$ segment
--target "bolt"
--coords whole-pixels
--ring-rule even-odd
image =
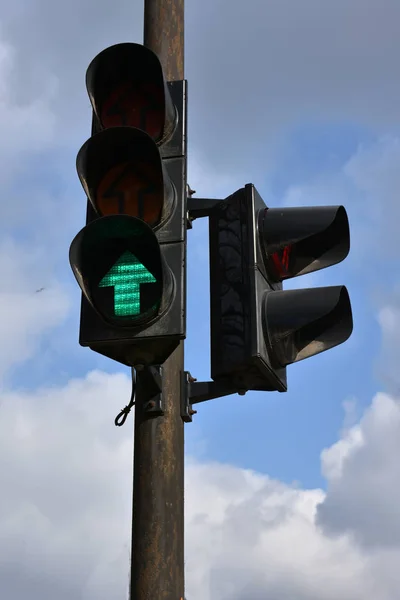
[[[192,409],[188,409],[190,410],[188,411],[190,416],[195,415],[193,414],[197,414],[197,411]]]

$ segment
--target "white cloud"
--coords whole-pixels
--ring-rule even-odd
[[[354,443],[352,429],[336,444],[324,452],[322,459],[329,485],[327,495],[320,490],[292,487],[263,475],[231,466],[188,459],[186,471],[186,563],[187,597],[191,600],[243,600],[247,598],[267,600],[294,598],[298,600],[395,600],[400,581],[397,566],[400,556],[400,526],[397,455],[400,448],[400,410],[393,399],[381,394],[354,430],[362,433],[363,444]],[[33,600],[51,595],[58,598],[81,597],[85,600],[104,600],[110,596],[126,598],[129,572],[132,466],[132,420],[122,428],[115,428],[113,418],[130,391],[130,380],[123,374],[109,375],[96,371],[63,387],[44,388],[32,393],[3,392],[1,402],[0,437],[0,470],[3,474],[0,502],[0,577],[7,600],[22,600],[29,589]],[[381,539],[377,545],[373,537],[378,531]]]
[[[324,476],[330,481],[341,478],[343,474],[343,470],[346,460],[352,451],[362,446],[364,442],[361,430],[359,426],[355,426],[346,432],[345,436],[328,449],[323,450],[322,455],[322,468]]]
[[[299,122],[354,122],[382,132],[398,129],[400,84],[394,76],[399,46],[397,27],[400,5],[392,0],[343,0],[304,0],[297,2],[290,0],[250,0],[246,3],[228,0],[207,0],[188,9],[188,72],[192,107],[189,112],[190,128],[196,143],[205,145],[207,138],[219,140],[213,153],[213,143],[209,144],[210,163],[215,162],[229,170],[235,165],[245,165],[249,171],[257,163],[258,172],[268,170],[278,146],[286,132]],[[229,14],[229,28],[226,27],[226,14]]]
[[[397,224],[400,219],[400,209],[398,199],[400,188],[400,176],[398,168],[400,157],[400,138],[393,136],[385,136],[375,143],[360,147],[353,157],[346,164],[343,171],[348,180],[359,194],[359,197],[354,204],[355,209],[354,214],[365,229],[364,236],[368,235],[368,254],[377,256],[380,260],[390,264],[397,253]],[[362,246],[365,250],[365,238]]]
[[[359,424],[350,429],[345,438],[323,453],[322,457],[324,472],[328,479],[328,496],[318,510],[318,521],[328,533],[339,534],[350,532],[359,543],[370,548],[400,546],[400,488],[398,484],[400,477],[400,469],[398,458],[400,431],[400,407],[396,400],[385,394],[381,393],[375,397],[371,406],[364,415]]]
[[[397,290],[395,289],[390,296],[389,293],[386,298],[382,299],[381,306],[378,313],[378,321],[380,326],[382,338],[382,343],[381,350],[378,362],[378,371],[387,384],[389,390],[398,395],[400,391],[400,374],[398,366],[398,350],[400,346],[400,298]]]
[[[0,346],[0,381],[11,368],[31,357],[38,349],[42,336],[64,321],[69,308],[69,303],[67,295],[55,278],[51,270],[46,252],[39,248],[32,248],[28,245],[18,244],[11,238],[4,238],[0,244],[0,338],[2,342]]]
[[[46,148],[54,142],[55,115],[50,108],[51,102],[56,90],[57,84],[55,77],[49,73],[44,84],[35,96],[25,97],[23,102],[17,103],[12,96],[12,79],[16,66],[16,58],[14,49],[9,43],[5,43],[3,38],[0,43],[0,126],[2,134],[0,140],[1,176],[4,184],[4,177],[10,178],[10,174],[15,174],[15,170],[20,170],[25,154]]]
[[[186,6],[186,75],[189,80],[189,138],[204,163],[222,173],[245,171],[249,181],[257,173],[269,171],[275,162],[274,150],[279,146],[286,131],[302,120],[354,121],[385,131],[399,121],[400,87],[395,76],[400,42],[396,27],[399,19],[399,5],[391,0],[353,0],[351,6],[346,0],[318,2],[311,0],[294,3],[290,0],[250,0],[245,4],[230,0],[205,0],[201,3]],[[44,94],[56,119],[57,133],[64,143],[75,143],[89,134],[90,106],[84,87],[85,71],[91,59],[107,45],[129,40],[142,41],[143,6],[122,0],[118,4],[118,10],[109,11],[109,3],[89,0],[84,4],[74,1],[67,5],[55,5],[47,0],[38,0],[34,5],[24,0],[16,0],[2,12],[2,38],[13,51],[12,97],[17,105]],[[27,130],[44,108],[38,105],[31,115]],[[228,13],[230,26],[225,26]]]
[[[130,549],[127,544],[131,506],[130,479],[132,468],[131,428],[127,425],[125,429],[115,428],[113,421],[124,399],[130,396],[130,382],[125,375],[108,375],[92,371],[84,380],[72,380],[64,389],[51,388],[24,395],[3,392],[1,408],[0,467],[2,474],[2,492],[0,500],[0,577],[4,596],[9,600],[18,600],[28,593],[31,581],[37,582],[31,598],[53,597],[80,597],[90,600],[108,598],[113,588],[113,596],[124,597]]]

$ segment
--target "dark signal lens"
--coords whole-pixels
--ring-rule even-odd
[[[279,281],[313,272],[341,262],[348,254],[350,247],[349,225],[346,211],[343,206],[328,206],[326,207],[306,207],[266,209],[260,210],[258,216],[258,229],[260,237],[261,248],[267,268],[270,272],[271,277]]]
[[[282,279],[287,278],[290,273],[290,261],[292,254],[293,245],[288,245],[281,250],[272,254],[269,258],[268,262],[271,269],[275,272],[278,279]]]
[[[120,85],[110,94],[103,103],[101,108],[100,119],[104,128],[120,126],[130,126],[143,130],[156,142],[161,139],[163,135],[164,119],[164,91],[159,85],[152,83],[140,83],[128,82]]]
[[[99,182],[96,195],[96,207],[101,215],[124,214],[139,218],[152,226],[156,226],[161,221],[164,199],[164,183],[161,171],[152,163],[129,161],[112,167]]]
[[[160,154],[156,144],[147,133],[133,127],[113,127],[102,131],[88,139],[80,150],[77,157],[77,171],[83,187],[97,214],[103,216],[122,214],[141,219],[154,228],[158,227],[172,216],[175,203],[175,189],[166,169],[164,168]]]

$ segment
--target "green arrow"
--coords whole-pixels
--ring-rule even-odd
[[[126,250],[99,283],[99,287],[114,287],[114,311],[116,316],[128,316],[140,314],[140,285],[146,283],[155,283],[156,279],[136,257],[130,252]]]

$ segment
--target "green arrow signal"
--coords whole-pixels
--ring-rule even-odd
[[[114,311],[116,316],[128,316],[139,315],[141,311],[140,300],[140,285],[146,283],[155,283],[156,279],[136,257],[130,252],[126,250],[99,283],[99,287],[114,287]]]

